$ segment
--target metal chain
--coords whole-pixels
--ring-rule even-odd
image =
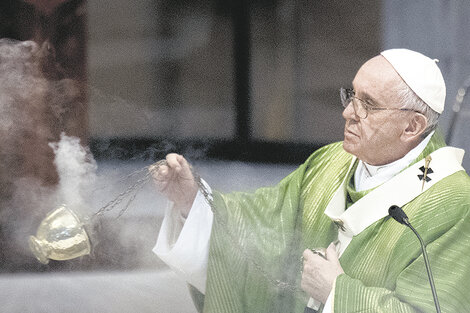
[[[200,177],[192,167],[190,167],[192,173],[199,190],[210,207],[214,215],[215,219],[226,231],[234,245],[233,247],[264,277],[270,284],[280,289],[290,292],[295,295],[299,295],[301,288],[279,279],[275,278],[268,272],[243,248],[242,244],[238,242],[238,237],[232,233],[227,221],[217,211],[213,202],[213,197],[202,181]],[[121,209],[117,217],[118,218],[123,215],[137,195],[136,191],[140,190],[150,178],[153,172],[157,171],[163,165],[167,165],[166,160],[161,160],[128,175],[127,178],[141,173],[145,170],[147,171],[145,175],[130,186],[126,190],[122,192],[115,198],[100,208],[97,212],[92,215],[92,219],[98,216],[100,216],[116,208],[122,201],[128,197],[131,192],[135,192],[128,200],[124,208]]]
[[[115,198],[103,206],[96,212],[92,215],[91,219],[95,219],[94,218],[112,210],[118,206],[129,194],[134,193],[127,202],[123,209],[121,209],[117,217],[117,218],[121,217],[124,213],[129,207],[131,203],[135,198],[138,190],[139,190],[148,182],[154,167],[157,169],[162,165],[167,163],[164,159],[151,165],[135,171],[125,177],[129,178],[145,171],[145,175],[130,186],[126,190],[122,192]]]

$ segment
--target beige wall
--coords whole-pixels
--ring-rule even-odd
[[[135,1],[89,0],[89,68],[91,88],[90,119],[91,134],[95,137],[138,137],[165,136],[171,138],[191,137],[230,138],[234,137],[235,122],[233,74],[232,29],[230,17],[223,14],[217,14],[211,1]],[[338,95],[340,86],[349,86],[354,74],[362,63],[380,51],[380,1],[296,1],[278,0],[276,5],[261,1],[252,3],[251,97],[253,138],[262,140],[308,142],[328,142],[342,139],[343,123]]]
[[[170,1],[152,1],[148,0],[132,2],[127,1],[91,0],[89,4],[89,39],[90,117],[90,129],[93,137],[142,137],[165,136],[172,138],[191,137],[232,137],[234,127],[232,103],[232,57],[230,20],[221,16],[217,16],[210,4],[201,4],[188,7],[169,6]]]
[[[357,1],[286,1],[278,1],[278,7],[267,9],[263,7],[256,9],[253,18],[253,95],[255,130],[254,135],[258,138],[306,142],[329,142],[342,139],[343,128],[342,109],[339,99],[339,89],[343,86],[350,86],[356,71],[365,61],[379,52],[380,36],[380,2],[363,0]]]

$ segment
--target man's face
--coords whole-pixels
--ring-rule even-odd
[[[356,116],[352,103],[342,112],[345,119],[344,139],[343,146],[346,151],[358,157],[359,159],[372,165],[383,165],[394,161],[402,157],[406,154],[402,135],[408,123],[409,112],[393,110],[385,110],[369,111],[367,117],[363,119]],[[381,56],[377,56],[368,61],[360,68],[353,81],[353,86],[356,97],[366,101],[369,105],[373,106],[389,108],[400,108],[396,91],[401,79],[390,64]],[[356,99],[353,101],[360,101]]]

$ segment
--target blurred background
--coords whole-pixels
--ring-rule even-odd
[[[103,191],[93,195],[96,208],[113,199],[132,184],[129,175],[164,157],[167,152],[182,152],[212,186],[223,191],[246,190],[276,183],[300,164],[318,147],[342,139],[343,125],[338,88],[350,86],[356,72],[365,61],[387,48],[411,48],[438,60],[447,85],[446,109],[441,118],[441,128],[449,144],[470,150],[470,97],[465,96],[470,82],[470,4],[465,0],[408,1],[402,0],[311,1],[293,0],[143,0],[139,1],[101,0],[8,0],[0,2],[0,38],[14,39],[0,41],[0,156],[0,240],[1,246],[0,285],[9,291],[1,296],[9,312],[195,312],[183,281],[176,277],[150,252],[157,236],[166,202],[155,193],[151,184],[135,192],[129,208],[121,218],[104,216],[94,231],[99,235],[92,256],[64,262],[52,261],[47,265],[39,264],[27,248],[26,235],[34,233],[40,221],[51,208],[49,202],[40,201],[61,182],[49,143],[58,141],[62,132],[79,138],[96,160],[98,181]],[[467,154],[463,166],[470,169],[470,159]]]

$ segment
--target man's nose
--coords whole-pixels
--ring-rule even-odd
[[[357,120],[359,119],[355,112],[353,102],[352,104],[352,100],[344,109],[342,113],[343,118],[346,120],[350,119]]]

